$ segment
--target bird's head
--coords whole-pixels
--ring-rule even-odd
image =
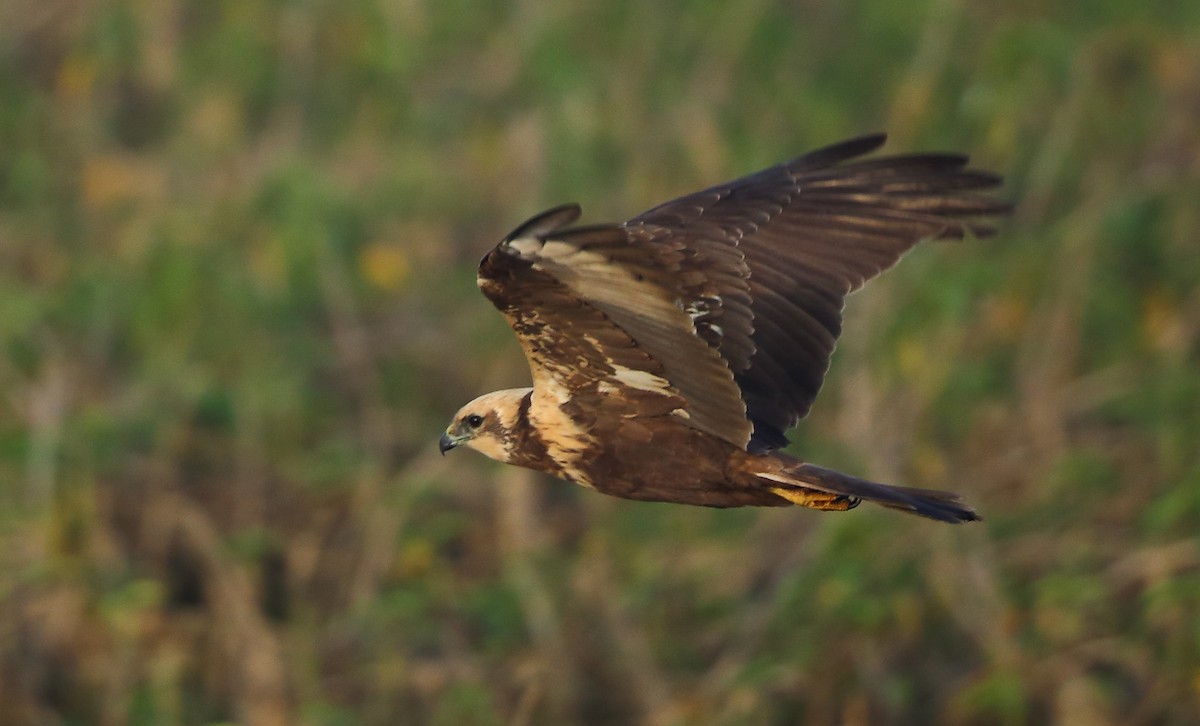
[[[439,441],[439,448],[443,454],[448,450],[461,446],[473,449],[497,461],[508,463],[517,440],[516,430],[520,423],[526,397],[532,392],[531,387],[498,391],[480,396],[460,409]]]

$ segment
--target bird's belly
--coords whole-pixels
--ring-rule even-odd
[[[593,488],[608,494],[625,498],[718,506],[730,506],[720,503],[731,488],[724,469],[735,447],[721,439],[695,430],[670,415],[647,420],[630,421],[618,429],[595,437],[604,442],[591,459],[582,460],[579,465]]]
[[[761,488],[749,490],[731,481],[725,471],[738,448],[718,437],[696,430],[676,415],[602,417],[586,423],[576,420],[558,405],[538,405],[535,390],[535,405],[530,408],[530,421],[545,448],[545,464],[534,467],[589,488],[621,498],[721,507],[770,504],[778,504],[778,499]]]

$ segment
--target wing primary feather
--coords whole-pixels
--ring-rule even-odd
[[[785,169],[815,169],[829,166],[876,151],[886,143],[887,137],[886,133],[873,133],[833,144],[804,154],[782,165]]]
[[[580,205],[573,203],[569,203],[558,206],[534,216],[517,227],[505,238],[504,242],[531,237],[543,237],[567,226],[578,220],[582,212]]]
[[[985,237],[995,230],[988,221],[1008,212],[1012,205],[986,192],[1002,184],[1001,176],[969,167],[969,157],[958,153],[919,153],[861,158],[883,146],[886,135],[871,134],[821,148],[776,166],[658,206],[624,224],[638,240],[674,250],[683,263],[681,306],[699,312],[692,318],[701,337],[725,356],[735,374],[754,427],[753,446],[781,446],[782,432],[806,413],[820,387],[840,329],[844,297],[887,269],[921,240]],[[747,273],[751,298],[748,308],[728,292]],[[722,245],[742,253],[742,260],[712,253],[711,248]]]

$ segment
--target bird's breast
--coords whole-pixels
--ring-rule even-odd
[[[535,390],[528,413],[529,421],[545,449],[546,456],[549,460],[543,470],[590,488],[595,488],[591,477],[584,464],[591,452],[595,451],[597,442],[586,427],[564,410],[562,403],[552,392]]]

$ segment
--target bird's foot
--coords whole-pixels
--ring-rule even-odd
[[[857,506],[861,500],[856,497],[832,494],[815,490],[802,488],[794,488],[774,487],[770,490],[777,495],[797,505],[820,510],[833,511],[846,511]]]

